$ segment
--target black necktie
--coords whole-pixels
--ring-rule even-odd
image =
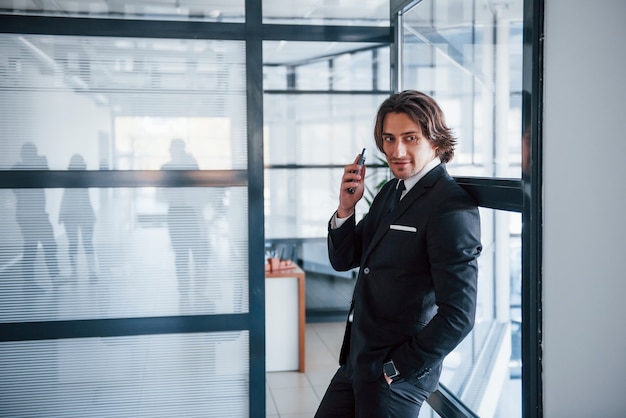
[[[400,200],[401,199],[402,193],[405,189],[404,181],[403,180],[399,180],[395,189],[392,195],[391,200],[389,204],[389,207],[388,212],[392,212],[395,208]]]

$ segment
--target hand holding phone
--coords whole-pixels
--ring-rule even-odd
[[[357,164],[362,167],[365,163],[366,158],[365,157],[366,148],[363,148],[361,152],[359,160],[358,160]],[[348,191],[350,194],[354,194],[356,190],[354,187],[352,187],[348,189]],[[353,171],[354,173],[358,173],[360,171]]]

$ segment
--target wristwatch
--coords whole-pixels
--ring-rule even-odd
[[[393,379],[399,376],[399,373],[393,361],[394,360],[390,360],[384,363],[383,364],[383,370],[385,374],[388,378]]]

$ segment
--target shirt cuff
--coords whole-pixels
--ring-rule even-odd
[[[337,212],[336,211],[331,219],[331,224],[330,222],[331,229],[337,229],[341,227],[350,217],[350,216],[343,218],[339,218],[337,214]]]

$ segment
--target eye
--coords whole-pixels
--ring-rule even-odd
[[[384,136],[383,139],[384,142],[389,142],[393,141],[393,137],[388,136]]]
[[[413,135],[406,137],[407,142],[408,141],[415,142],[418,140],[417,136],[414,136]]]

